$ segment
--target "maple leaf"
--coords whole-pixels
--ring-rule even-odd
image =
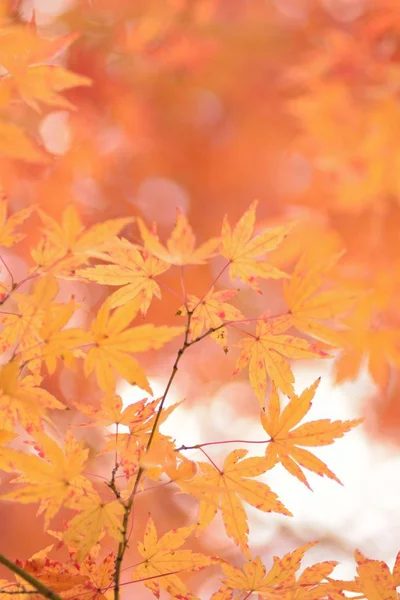
[[[224,290],[215,292],[212,286],[202,299],[190,294],[187,297],[187,307],[192,313],[190,325],[190,340],[194,340],[202,334],[204,330],[214,329],[218,328],[218,331],[213,332],[209,335],[227,352],[227,331],[226,327],[221,327],[224,321],[232,321],[245,319],[239,309],[226,302],[237,296],[238,290]],[[187,314],[187,310],[185,306],[181,306],[176,314]]]
[[[29,65],[42,63],[63,51],[76,40],[80,36],[75,33],[68,34],[57,38],[47,38],[37,35],[36,29],[27,25],[14,24],[0,29],[0,33],[2,41],[0,52],[0,64],[10,73],[14,75],[25,71]]]
[[[242,591],[248,593],[257,593],[261,596],[274,597],[274,590],[283,590],[293,588],[296,582],[296,574],[306,551],[317,543],[311,542],[287,554],[283,558],[273,557],[273,565],[268,574],[259,556],[245,564],[242,571],[225,562],[220,563],[226,578],[223,582],[225,586],[233,590]]]
[[[386,391],[388,387],[392,370],[400,367],[399,335],[397,327],[389,324],[383,313],[378,309],[381,299],[373,294],[369,298],[365,298],[363,302],[358,304],[356,310],[343,321],[347,329],[339,332],[340,342],[342,349],[334,363],[335,378],[337,382],[355,378],[359,372],[366,358],[368,370],[373,380],[382,391]]]
[[[24,101],[32,108],[39,111],[38,101],[62,108],[75,108],[72,104],[57,93],[77,86],[86,86],[91,85],[91,81],[88,77],[76,74],[58,65],[40,64],[67,48],[78,36],[74,33],[55,39],[46,39],[38,36],[35,29],[28,26],[14,25],[0,30],[2,42],[0,53],[0,64],[7,72],[5,77],[10,79]]]
[[[61,359],[63,363],[71,368],[75,368],[75,358],[79,357],[83,358],[87,355],[78,347],[88,342],[88,333],[79,328],[64,328],[68,323],[74,314],[77,306],[74,300],[61,304],[52,304],[43,316],[43,324],[37,332],[37,342],[32,348],[28,348],[19,354],[20,359],[27,363],[30,369],[34,371],[39,368],[42,363],[46,366],[49,373],[51,374],[55,372],[57,365],[57,360]]]
[[[64,542],[76,549],[74,556],[79,562],[83,561],[90,551],[102,536],[104,530],[106,529],[111,536],[119,542],[123,542],[122,525],[122,520],[124,513],[124,506],[120,501],[116,500],[109,502],[103,501],[97,493],[91,491],[90,495],[80,498],[79,505],[74,506],[80,510],[68,523],[68,528],[63,537]]]
[[[290,226],[282,226],[267,230],[253,237],[256,208],[259,201],[254,201],[250,207],[241,218],[233,230],[231,228],[225,215],[223,223],[221,237],[221,246],[220,253],[229,260],[229,274],[232,280],[237,277],[247,283],[255,290],[261,292],[256,277],[280,279],[289,276],[277,268],[266,263],[262,256],[275,249],[283,240],[290,230]]]
[[[39,268],[54,276],[71,276],[79,266],[86,264],[90,257],[100,250],[107,241],[119,233],[126,226],[134,221],[130,217],[113,219],[94,225],[86,230],[74,205],[68,205],[61,216],[61,224],[38,208],[37,211],[45,227],[43,231],[44,237],[37,247],[30,252],[36,264],[35,269]]]
[[[284,281],[284,295],[292,320],[292,324],[298,329],[313,337],[319,338],[333,345],[340,343],[340,339],[330,326],[320,322],[336,318],[352,307],[359,293],[339,285],[332,289],[320,291],[320,287],[324,284],[325,275],[336,263],[340,255],[335,256],[329,260],[315,264],[315,257],[313,265],[308,256],[304,255],[299,261],[289,281]]]
[[[167,263],[180,266],[198,264],[205,264],[214,253],[219,243],[219,238],[212,238],[197,248],[195,250],[195,237],[192,229],[186,217],[180,209],[177,209],[177,214],[174,227],[165,247],[159,241],[157,235],[148,230],[142,219],[138,218],[137,221],[145,248],[155,256]]]
[[[24,101],[31,107],[38,112],[40,111],[39,101],[48,105],[66,109],[74,109],[75,107],[72,103],[58,93],[58,92],[81,86],[91,86],[92,82],[90,78],[72,72],[58,65],[36,65],[29,68],[22,76],[17,78],[16,81],[19,93]]]
[[[261,597],[272,598],[288,598],[292,597],[317,598],[326,596],[326,584],[322,584],[323,594],[317,596],[316,591],[321,589],[321,582],[328,577],[338,563],[334,561],[327,561],[319,563],[305,570],[296,582],[296,574],[306,551],[316,544],[311,542],[287,554],[283,558],[274,557],[272,567],[268,573],[259,556],[245,564],[242,571],[225,562],[221,563],[222,569],[227,578],[222,583],[229,589],[244,592],[249,594],[256,593]]]
[[[11,247],[25,238],[25,234],[17,233],[16,230],[32,213],[34,208],[31,206],[16,212],[7,218],[7,200],[3,190],[0,189],[0,246],[7,247]],[[1,139],[1,132],[0,137]]]
[[[43,325],[45,313],[50,303],[54,301],[59,289],[57,281],[50,277],[43,277],[36,281],[30,294],[26,294],[19,292],[13,292],[13,299],[17,306],[18,312],[14,313],[8,312],[0,313],[0,322],[4,327],[0,334],[0,341],[3,352],[17,342],[20,348],[24,349],[35,344],[39,340],[38,332]]]
[[[126,328],[137,314],[139,307],[138,298],[114,310],[112,315],[108,298],[100,308],[96,317],[91,326],[89,343],[94,343],[93,347],[88,350],[84,368],[86,377],[94,370],[100,387],[107,392],[113,392],[115,385],[115,377],[113,369],[130,382],[151,393],[151,389],[144,371],[137,361],[129,354],[160,348],[165,344],[184,332],[184,327],[156,326],[149,324]]]
[[[400,551],[397,555],[394,567],[392,572],[384,561],[370,559],[366,557],[357,549],[354,554],[357,565],[357,575],[353,581],[343,581],[331,579],[330,581],[338,591],[349,591],[361,594],[368,600],[397,600],[397,596],[396,588],[400,583],[399,570],[400,560]]]
[[[247,516],[243,506],[242,500],[260,510],[267,512],[276,512],[291,516],[291,512],[279,501],[277,496],[266,484],[249,479],[267,472],[269,467],[264,458],[258,457],[244,458],[249,451],[242,449],[238,449],[231,452],[226,458],[222,469],[220,470],[208,463],[198,462],[197,466],[204,473],[199,475],[189,482],[180,482],[179,484],[183,491],[197,497],[200,501],[200,507],[198,525],[200,530],[204,529],[214,518],[218,509],[221,509],[226,532],[243,551],[248,557],[248,546],[247,542],[248,534]]]
[[[250,382],[262,408],[264,404],[267,387],[267,378],[268,376],[275,386],[289,396],[293,395],[294,391],[293,385],[294,381],[294,376],[288,362],[284,357],[295,359],[308,359],[325,357],[329,356],[316,342],[311,343],[306,340],[290,335],[282,335],[290,326],[290,314],[279,317],[260,319],[257,323],[255,335],[250,334],[238,343],[242,350],[236,364],[234,374],[248,365]]]
[[[75,588],[75,586],[88,583],[88,577],[79,574],[74,566],[49,558],[49,553],[53,548],[53,544],[36,553],[27,560],[21,561],[17,561],[18,566],[22,568],[27,574],[33,576],[55,593],[62,593],[64,598],[71,598],[69,592]],[[4,585],[5,590],[3,594],[0,589],[0,597],[2,600],[10,595],[6,592],[12,592],[12,596],[24,600],[28,598],[35,600],[43,597],[39,592],[35,593],[36,589],[32,586],[22,577],[16,574],[15,578],[18,583],[14,585],[4,581],[0,581],[0,588]]]
[[[26,132],[17,125],[0,118],[0,156],[6,157],[10,159],[18,159],[33,164],[44,165],[50,162],[50,157],[34,138],[29,136]]]
[[[27,503],[40,502],[39,513],[45,512],[45,528],[47,528],[50,520],[57,514],[61,507],[67,507],[74,508],[83,501],[83,494],[92,490],[92,484],[82,473],[83,469],[88,457],[88,450],[83,448],[83,445],[74,438],[71,432],[66,433],[63,449],[51,438],[43,433],[38,432],[34,433],[35,446],[39,452],[39,456],[19,452],[10,448],[4,449],[0,447],[0,464],[2,469],[8,472],[22,472],[13,482],[25,484],[22,487],[3,495],[2,499],[17,500],[21,503]]]
[[[144,561],[135,568],[132,577],[134,581],[142,581],[158,598],[160,585],[175,597],[179,594],[186,595],[188,591],[186,586],[176,574],[182,571],[189,571],[198,570],[210,565],[214,562],[213,558],[188,550],[177,550],[187,539],[195,529],[196,525],[170,530],[159,539],[153,520],[149,514],[144,534],[143,542],[139,542],[138,549]]]
[[[76,405],[83,413],[94,418],[89,426],[97,425],[104,426],[113,424],[117,426],[116,434],[109,436],[104,452],[117,452],[119,464],[123,469],[127,478],[136,473],[139,465],[147,470],[150,462],[160,458],[163,464],[169,457],[165,453],[172,445],[169,437],[161,435],[158,429],[181,402],[175,404],[163,410],[157,420],[157,430],[153,432],[150,454],[147,454],[147,447],[151,433],[153,430],[161,398],[149,402],[147,398],[132,404],[122,410],[122,400],[118,395],[108,394],[102,399],[100,411],[80,404]],[[129,433],[125,434],[118,430],[118,425],[123,425],[129,428]],[[164,443],[169,446],[166,450]]]
[[[0,399],[1,427],[3,430],[12,431],[15,425],[19,422],[27,431],[38,430],[42,430],[42,419],[46,419],[46,411],[52,409],[64,410],[67,408],[62,404],[50,393],[37,385],[41,382],[41,378],[35,378],[31,375],[20,379],[20,368],[19,361],[15,359],[0,367]]]
[[[83,581],[75,584],[74,588],[63,595],[64,599],[95,600],[107,600],[107,595],[101,591],[108,590],[111,586],[115,569],[115,561],[116,557],[114,552],[110,552],[99,564],[96,560],[95,552],[91,551],[85,558],[81,564],[74,562],[74,566],[81,575]]]
[[[90,281],[94,281],[103,285],[123,286],[110,295],[109,299],[111,307],[118,307],[138,297],[141,299],[140,306],[142,314],[145,315],[154,296],[161,299],[161,290],[154,278],[168,270],[170,265],[151,255],[144,257],[135,246],[125,239],[116,238],[110,245],[110,250],[106,245],[107,253],[97,253],[97,256],[114,264],[97,266],[77,270],[76,274]]]
[[[334,473],[317,457],[303,447],[311,447],[329,445],[333,443],[335,439],[340,438],[354,427],[362,423],[364,419],[358,419],[343,421],[332,421],[328,419],[324,419],[313,421],[300,425],[299,424],[311,408],[313,399],[320,380],[318,378],[310,387],[305,389],[300,396],[293,395],[282,412],[277,392],[273,389],[270,399],[267,413],[261,412],[261,424],[271,439],[268,444],[266,451],[267,460],[271,467],[279,462],[292,475],[296,477],[311,489],[301,467],[305,468],[321,476],[325,476],[341,483]]]

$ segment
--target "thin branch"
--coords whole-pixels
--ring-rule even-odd
[[[11,288],[14,289],[14,287],[15,283],[13,274],[2,256],[0,254],[0,260],[4,266],[9,275],[11,282]]]
[[[270,439],[266,440],[260,440],[256,441],[252,440],[232,439],[234,440],[222,440],[213,442],[209,442],[198,444],[191,446],[182,445],[174,450],[177,452],[184,450],[200,449],[203,447],[214,445],[230,444],[235,443],[240,444],[238,443],[245,444],[265,444],[270,442]]]
[[[203,301],[204,299],[213,287],[217,283],[219,279],[225,271],[230,265],[232,261],[228,261],[225,265],[220,272],[212,282],[206,291],[193,308],[192,311],[193,313]]]
[[[50,600],[62,600],[61,596],[60,596],[49,588],[44,584],[16,564],[5,557],[4,555],[0,554],[0,563],[22,578],[28,583],[36,589],[44,598],[48,598]]]
[[[120,596],[120,576],[123,559],[128,545],[127,531],[129,518],[137,491],[144,472],[144,468],[140,466],[138,470],[134,486],[130,496],[126,504],[124,505],[125,509],[122,525],[122,533],[123,539],[119,544],[115,563],[114,582],[114,600],[119,600]],[[177,354],[174,364],[157,412],[145,451],[149,450],[155,435],[164,405],[171,386],[178,370],[179,363],[184,353],[192,343],[188,342],[190,327],[192,316],[192,312],[187,312],[188,319],[183,343]]]

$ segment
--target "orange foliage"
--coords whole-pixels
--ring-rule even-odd
[[[365,362],[385,408],[386,421],[396,399],[400,377],[400,264],[397,238],[400,224],[397,139],[399,132],[400,54],[395,42],[400,34],[400,10],[392,0],[374,0],[356,17],[341,21],[331,4],[312,0],[288,3],[300,16],[294,25],[282,3],[211,0],[76,1],[49,24],[39,9],[27,18],[28,4],[11,0],[0,7],[0,244],[1,248],[0,315],[0,468],[7,479],[2,508],[38,504],[38,548],[31,558],[14,561],[0,553],[0,561],[15,577],[0,580],[0,598],[115,600],[146,591],[180,600],[196,600],[204,572],[215,582],[211,600],[245,600],[253,594],[275,600],[341,600],[349,591],[369,600],[396,597],[400,579],[400,558],[392,569],[355,551],[357,575],[350,582],[333,578],[336,561],[321,561],[298,572],[312,541],[273,561],[269,570],[252,548],[246,508],[291,517],[292,513],[264,481],[278,463],[310,489],[303,468],[342,483],[313,450],[331,444],[361,424],[362,419],[302,421],[309,412],[319,380],[296,396],[293,361],[335,358],[336,383],[357,377]],[[205,368],[219,355],[209,372],[224,378],[229,369],[247,379],[255,396],[252,408],[268,438],[260,441],[228,440],[180,445],[161,430],[183,402],[168,406],[170,390],[183,372],[195,378],[189,393],[195,398],[203,346],[210,349]],[[230,551],[224,556],[209,556],[207,529],[217,516],[221,517]],[[143,393],[141,399],[124,408],[119,386],[124,381]],[[198,511],[195,523],[185,505],[172,509],[171,496],[178,491]],[[235,445],[221,464],[204,448],[226,444]],[[162,393],[154,398],[152,379],[156,375],[165,380]],[[242,443],[263,448],[259,455],[249,456]],[[188,459],[188,450],[197,450],[197,460]],[[41,548],[44,536],[56,542]]]

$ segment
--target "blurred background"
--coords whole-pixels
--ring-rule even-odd
[[[252,548],[265,562],[308,541],[319,538],[320,544],[309,552],[309,560],[340,559],[339,578],[354,574],[352,552],[357,546],[370,557],[385,560],[391,566],[400,547],[399,359],[400,333],[400,3],[396,0],[117,0],[24,0],[11,2],[7,10],[16,22],[31,23],[33,11],[39,34],[50,37],[79,32],[79,39],[52,61],[93,80],[93,86],[76,88],[65,95],[77,109],[41,105],[39,111],[17,103],[1,107],[2,115],[27,129],[52,160],[18,160],[0,144],[1,181],[13,212],[34,203],[55,217],[72,201],[87,225],[117,216],[140,215],[150,224],[156,219],[163,240],[174,224],[176,206],[188,216],[200,242],[218,234],[225,213],[233,224],[257,197],[259,227],[295,219],[297,225],[289,241],[270,257],[276,265],[290,270],[304,251],[321,256],[346,249],[339,277],[351,279],[370,293],[362,311],[348,317],[352,338],[336,363],[296,364],[296,389],[300,391],[323,375],[311,416],[346,419],[363,414],[367,423],[330,447],[316,450],[345,485],[309,476],[314,495],[277,466],[265,480],[295,515],[292,520],[249,510]],[[262,438],[258,404],[243,374],[232,378],[236,350],[226,355],[209,340],[185,357],[185,370],[177,379],[169,401],[186,399],[162,430],[186,444],[239,437]],[[28,556],[50,542],[32,506],[2,505],[0,550],[11,556]],[[161,531],[195,518],[195,503],[167,488],[138,502],[134,535],[142,533],[144,515],[150,510]],[[262,297],[242,288],[236,304],[247,316],[282,307],[281,285],[264,281]],[[46,382],[53,393],[67,403],[72,397],[96,395],[94,382],[69,372],[59,371]],[[16,250],[4,254],[15,275],[26,272],[30,249],[40,235],[39,220]],[[222,267],[218,260],[209,268],[188,267],[185,275],[188,292],[201,296]],[[154,390],[162,391],[174,358],[169,350],[147,359],[147,367]],[[216,551],[234,561],[235,552],[218,523],[196,542],[205,551]],[[147,318],[157,324],[175,324],[179,301],[166,291],[162,302],[154,301]],[[106,288],[72,283],[67,288],[93,312],[108,292]],[[216,583],[192,576],[201,597],[208,598]],[[143,396],[123,383],[120,392],[126,405]],[[167,273],[163,282],[179,291],[179,279]],[[93,432],[89,443],[101,444],[101,432]],[[133,241],[140,240],[134,225],[126,235]],[[233,285],[228,278],[220,279],[222,289]],[[213,451],[216,459],[226,454],[217,447]],[[26,520],[33,535],[26,539]]]

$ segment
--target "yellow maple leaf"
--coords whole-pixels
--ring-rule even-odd
[[[122,526],[122,520],[124,513],[124,506],[120,501],[116,500],[109,502],[103,501],[98,494],[93,492],[88,496],[81,498],[78,505],[75,507],[79,509],[78,514],[71,519],[68,524],[68,528],[63,537],[64,542],[76,549],[74,555],[78,561],[83,561],[90,551],[102,536],[104,530],[107,530],[110,535],[119,542],[123,541]]]
[[[99,386],[108,393],[113,392],[115,385],[115,371],[130,382],[151,393],[151,389],[144,371],[131,354],[160,348],[165,344],[184,332],[184,327],[155,326],[150,324],[127,328],[129,324],[137,314],[139,309],[139,301],[136,299],[114,310],[112,314],[109,300],[107,299],[100,308],[96,317],[91,326],[89,343],[94,345],[88,350],[84,368],[86,376],[95,371]]]
[[[311,542],[287,554],[283,558],[274,557],[273,565],[268,573],[259,556],[245,564],[242,571],[225,562],[220,563],[226,577],[222,584],[231,590],[243,592],[249,595],[253,593],[269,599],[278,598],[286,599],[293,598],[317,598],[316,592],[323,590],[321,597],[325,597],[326,591],[326,585],[325,581],[337,564],[335,561],[324,561],[306,569],[296,581],[296,574],[306,551],[316,544]],[[329,586],[330,590],[334,590],[333,586]]]
[[[7,247],[11,247],[23,239],[26,235],[16,232],[16,229],[32,214],[34,207],[28,207],[16,212],[7,218],[7,200],[4,191],[0,188],[0,246]],[[0,137],[1,139],[1,132]]]
[[[157,236],[148,230],[142,219],[138,218],[137,221],[145,248],[155,256],[165,262],[170,264],[182,266],[184,265],[205,264],[210,257],[214,254],[219,242],[219,238],[212,238],[197,248],[195,250],[195,237],[192,229],[186,217],[180,209],[177,209],[176,221],[172,232],[165,246],[161,244]]]
[[[143,542],[139,542],[138,547],[139,552],[144,559],[142,563],[137,566],[133,572],[133,581],[141,581],[159,598],[159,587],[161,586],[174,596],[178,594],[184,595],[188,593],[187,587],[177,575],[181,571],[189,571],[198,570],[210,565],[214,562],[213,558],[188,550],[177,550],[187,539],[195,529],[195,525],[171,530],[158,539],[157,531],[150,515],[147,522],[144,534]]]
[[[87,263],[90,257],[94,256],[96,252],[102,249],[105,243],[116,235],[126,226],[132,222],[133,218],[116,218],[94,225],[87,230],[84,226],[76,208],[72,204],[67,206],[62,215],[60,223],[39,209],[37,211],[45,227],[43,231],[44,236],[37,247],[30,252],[36,264],[35,269],[40,268],[54,276],[73,276],[77,268]]]
[[[276,512],[291,516],[291,514],[279,500],[277,496],[266,484],[249,479],[264,473],[270,468],[264,458],[260,457],[244,458],[249,451],[242,449],[238,449],[231,452],[226,458],[222,470],[217,469],[215,465],[202,462],[196,463],[203,474],[198,475],[188,482],[177,482],[182,490],[200,499],[200,507],[198,525],[200,530],[204,529],[214,518],[219,508],[221,511],[227,535],[249,556],[247,540],[248,536],[248,531],[247,517],[242,502],[243,501],[265,512]]]
[[[46,419],[47,410],[53,409],[64,410],[67,408],[62,404],[51,394],[46,390],[38,385],[42,379],[30,375],[20,379],[20,366],[18,360],[13,360],[0,367],[0,428],[7,431],[12,431],[16,424],[19,423],[28,431],[37,430],[42,430],[42,420]]]
[[[273,565],[268,573],[259,556],[245,564],[242,571],[225,562],[220,564],[226,578],[223,582],[225,586],[233,590],[249,593],[256,593],[262,596],[271,597],[275,597],[274,591],[289,589],[294,587],[296,580],[296,574],[306,551],[313,546],[316,542],[311,542],[287,554],[283,558],[274,557]]]
[[[43,323],[37,333],[37,341],[32,347],[27,349],[18,355],[23,362],[28,363],[28,367],[34,371],[44,364],[50,374],[54,373],[56,369],[58,360],[62,360],[64,364],[71,368],[75,368],[75,359],[79,357],[83,358],[87,355],[78,347],[87,343],[89,339],[88,333],[79,328],[64,328],[68,323],[74,314],[77,306],[74,300],[61,304],[52,304],[45,313],[43,317]]]
[[[111,307],[118,307],[139,296],[141,302],[140,306],[142,314],[145,315],[154,296],[161,298],[160,288],[154,278],[168,270],[170,265],[151,255],[144,257],[135,246],[125,239],[115,238],[104,250],[101,254],[97,252],[97,257],[110,262],[114,264],[100,265],[77,270],[76,274],[87,280],[106,285],[122,286],[110,295],[109,299]]]
[[[304,255],[299,261],[289,281],[284,281],[284,297],[291,315],[292,323],[295,327],[311,336],[335,345],[340,344],[339,336],[333,331],[333,327],[320,321],[328,321],[338,317],[353,306],[360,292],[348,289],[343,285],[337,285],[333,288],[320,290],[324,283],[326,273],[334,266],[340,255],[335,256],[321,263]]]
[[[269,377],[273,384],[290,397],[294,392],[294,376],[286,358],[295,359],[303,359],[324,358],[328,355],[317,342],[312,342],[290,335],[282,335],[290,326],[290,314],[280,317],[260,319],[257,323],[255,335],[251,333],[237,344],[242,350],[236,364],[235,373],[249,365],[249,381],[256,394],[262,408],[263,408],[267,389],[267,378]]]
[[[232,230],[225,215],[221,235],[221,246],[220,253],[229,260],[229,274],[232,280],[237,277],[250,285],[255,291],[261,292],[256,277],[277,279],[288,277],[288,275],[265,261],[265,254],[275,249],[283,240],[290,230],[290,226],[282,226],[267,230],[253,237],[255,222],[255,214],[258,201],[254,201]]]
[[[37,432],[34,434],[35,446],[39,452],[39,456],[19,452],[10,448],[4,449],[0,447],[0,465],[3,470],[10,472],[22,472],[13,482],[25,484],[23,486],[4,495],[2,499],[17,500],[21,503],[31,503],[40,502],[39,514],[44,511],[45,515],[45,528],[47,528],[50,521],[62,507],[76,508],[83,500],[83,494],[92,490],[92,484],[82,473],[83,469],[88,457],[88,450],[83,448],[82,443],[77,441],[70,431],[66,433],[63,449],[51,438],[43,433]]]
[[[15,313],[10,312],[0,313],[0,323],[4,326],[0,334],[0,347],[3,352],[8,349],[17,342],[18,347],[21,351],[33,346],[40,340],[39,332],[44,322],[44,318],[50,304],[53,304],[59,289],[57,282],[54,278],[44,276],[35,282],[32,292],[28,294],[17,292],[13,292],[12,299],[16,302],[17,310]]]
[[[301,467],[305,468],[319,475],[328,477],[341,483],[335,474],[329,469],[327,465],[303,447],[327,446],[333,443],[335,439],[340,438],[354,427],[362,423],[363,419],[358,419],[343,421],[332,421],[328,419],[318,420],[299,425],[300,422],[309,411],[320,380],[319,378],[310,387],[305,389],[300,396],[293,395],[282,412],[277,392],[274,388],[269,401],[268,412],[261,412],[261,422],[270,439],[266,451],[266,456],[270,466],[280,463],[290,473],[311,489]]]

